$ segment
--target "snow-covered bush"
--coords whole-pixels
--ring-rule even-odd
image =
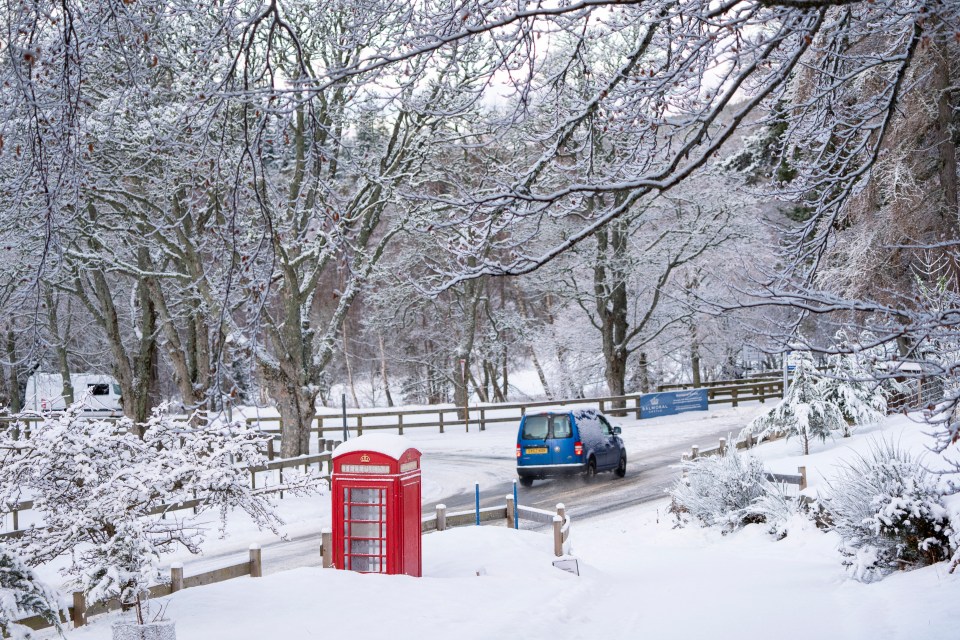
[[[55,626],[59,632],[61,627],[56,595],[54,591],[39,581],[31,569],[9,550],[0,544],[0,637],[9,637],[18,640],[30,638],[29,629],[13,621],[32,615],[39,615]]]
[[[733,529],[752,523],[773,522],[782,516],[784,519],[795,512],[773,483],[767,480],[762,461],[752,456],[730,451],[726,456],[703,457],[683,462],[687,477],[678,481],[669,491],[672,498],[670,510],[681,524],[688,515],[709,526],[720,525],[727,529]]]
[[[838,476],[829,483],[829,495],[823,502],[835,529],[843,540],[843,551],[856,579],[867,581],[894,570],[926,565],[948,559],[951,554],[953,532],[936,476],[926,471],[917,459],[887,440],[873,445],[869,454],[857,457],[842,466]]]
[[[65,571],[94,600],[118,596],[124,605],[137,607],[151,584],[163,581],[158,569],[158,555],[179,545],[196,554],[206,529],[194,523],[191,511],[172,511],[159,515],[167,506],[198,499],[197,512],[217,511],[223,528],[228,510],[241,509],[259,526],[275,530],[280,523],[264,490],[251,490],[247,467],[266,463],[262,451],[265,437],[239,424],[191,428],[187,421],[170,417],[163,406],[138,430],[130,422],[116,423],[82,417],[76,404],[59,417],[49,417],[33,428],[30,439],[18,439],[13,430],[0,434],[0,504],[13,504],[29,496],[45,527],[30,528],[12,543],[28,564],[36,565],[66,554],[73,561]],[[297,474],[285,474],[290,491],[310,489],[312,478]]]
[[[760,440],[780,434],[786,434],[787,438],[795,436],[800,439],[804,456],[809,454],[810,443],[814,438],[823,441],[832,436],[832,432],[845,429],[847,424],[842,411],[838,405],[825,397],[813,361],[805,354],[796,367],[786,395],[782,401],[768,411],[756,417],[741,433],[741,437],[748,435]]]

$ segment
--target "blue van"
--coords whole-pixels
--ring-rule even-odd
[[[603,471],[613,471],[619,478],[626,474],[627,457],[619,426],[612,426],[607,418],[596,409],[579,409],[557,410],[526,414],[521,420],[516,448],[517,468],[520,484],[529,488],[535,479],[584,473],[589,479]]]

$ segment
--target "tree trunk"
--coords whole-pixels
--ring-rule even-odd
[[[347,324],[345,320],[342,327],[343,356],[347,373],[348,385],[353,405],[359,409],[360,405],[356,393],[351,362],[348,347],[348,341]]]
[[[702,385],[700,361],[699,353],[695,344],[691,351],[692,382],[694,388],[700,388]]]
[[[44,296],[47,309],[48,325],[57,358],[58,367],[62,380],[62,394],[66,406],[72,405],[75,401],[68,356],[67,345],[71,316],[69,308],[67,315],[67,328],[64,336],[60,336],[60,325],[59,321],[57,303],[50,291],[45,288]]]
[[[638,365],[639,371],[638,377],[639,379],[639,389],[641,393],[649,393],[650,389],[649,376],[649,365],[646,352],[641,352],[639,356],[639,361]]]
[[[628,338],[628,301],[625,282],[627,277],[616,265],[620,264],[628,249],[626,231],[614,224],[595,233],[598,257],[594,267],[594,285],[595,307],[599,321],[605,365],[605,377],[609,393],[614,396],[624,396],[628,352],[626,342]],[[610,403],[612,408],[625,408],[625,401],[621,398]]]
[[[390,390],[390,386],[387,373],[387,368],[384,345],[382,334],[378,332],[378,339],[380,354],[380,371],[386,399],[388,407],[394,407],[394,404]]]
[[[12,413],[20,413],[23,409],[23,401],[20,392],[16,346],[15,333],[12,328],[8,328],[7,334],[6,347],[7,357],[9,364],[9,392],[10,408]]]
[[[545,374],[535,350],[531,344],[529,348],[535,370],[542,385],[547,399],[552,401],[555,397],[546,378]]]

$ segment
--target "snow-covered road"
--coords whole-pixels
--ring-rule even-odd
[[[720,437],[736,436],[740,429],[766,405],[752,403],[736,408],[727,407],[647,420],[613,418],[614,423],[621,425],[629,459],[627,476],[621,480],[608,473],[587,484],[582,478],[538,481],[530,488],[518,487],[520,504],[550,509],[562,501],[576,522],[663,497],[665,488],[675,479],[680,455],[696,444],[703,449],[716,445]],[[445,503],[449,510],[473,509],[475,482],[481,485],[481,505],[503,504],[505,494],[512,492],[515,469],[516,424],[489,425],[485,431],[459,432],[449,428],[446,434],[423,430],[408,430],[405,435],[423,454],[423,510],[427,514],[439,503]],[[285,541],[267,532],[259,532],[240,518],[231,524],[226,538],[208,540],[202,557],[184,556],[186,576],[245,560],[249,543],[258,542],[263,548],[265,571],[272,572],[319,564],[320,529],[330,525],[329,495],[325,494],[314,498],[289,498],[280,502],[280,511],[287,523]]]

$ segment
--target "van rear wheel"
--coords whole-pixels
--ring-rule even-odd
[[[585,474],[585,480],[589,482],[595,479],[597,475],[596,458],[591,457],[588,462]]]
[[[531,487],[534,481],[534,478],[525,476],[519,476],[519,484],[524,487]]]

